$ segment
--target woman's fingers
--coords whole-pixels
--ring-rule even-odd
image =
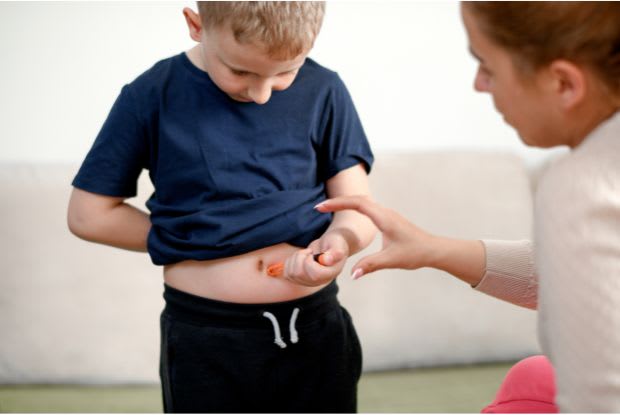
[[[367,196],[344,196],[326,200],[315,207],[319,212],[328,212],[351,209],[367,216],[372,220],[382,234],[382,250],[362,258],[352,269],[352,277],[356,279],[366,274],[387,268],[416,269],[427,265],[430,258],[428,247],[431,235],[416,226],[403,216],[391,209],[382,206],[375,202]]]
[[[351,277],[355,280],[370,273],[384,269],[390,268],[394,268],[389,253],[384,250],[368,255],[359,260],[351,269]]]
[[[326,200],[314,207],[320,212],[324,213],[350,209],[355,210],[369,217],[381,231],[389,223],[385,223],[384,214],[385,209],[367,196],[342,196]]]

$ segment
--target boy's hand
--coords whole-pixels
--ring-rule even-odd
[[[328,283],[339,275],[343,268],[348,257],[349,248],[345,238],[337,231],[325,233],[321,238],[312,242],[306,249],[300,250],[290,257],[285,261],[283,276],[291,281],[304,286],[318,286]],[[317,254],[322,254],[320,258],[320,262],[313,257]]]

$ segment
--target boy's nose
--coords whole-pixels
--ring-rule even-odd
[[[272,91],[272,85],[268,82],[262,82],[251,86],[248,90],[248,95],[255,103],[260,104],[264,104],[269,101]]]

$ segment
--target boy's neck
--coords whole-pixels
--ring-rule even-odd
[[[206,68],[203,61],[201,52],[200,45],[197,45],[185,52],[187,56],[191,63],[199,69],[205,72],[207,72]]]

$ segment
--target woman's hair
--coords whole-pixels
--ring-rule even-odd
[[[229,26],[236,40],[241,43],[255,43],[265,47],[268,55],[273,58],[285,60],[293,58],[306,51],[312,47],[321,27],[325,9],[325,2],[277,1],[198,1],[198,7],[204,29]]]
[[[565,59],[588,67],[596,73],[603,84],[615,95],[620,95],[620,2],[587,2],[583,1],[567,2],[528,1],[524,2],[495,2],[491,1],[471,2],[463,2],[463,6],[472,13],[484,34],[497,44],[507,49],[513,56],[516,65],[526,74],[536,70],[556,59]]]

